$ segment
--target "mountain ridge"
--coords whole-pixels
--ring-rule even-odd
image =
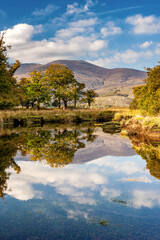
[[[144,84],[143,79],[145,79],[147,75],[145,71],[129,68],[116,68],[110,69],[101,67],[85,61],[81,60],[55,60],[57,61],[53,61],[46,64],[41,64],[29,63],[21,64],[20,68],[16,71],[15,76],[18,80],[19,79],[23,77],[28,77],[30,72],[34,70],[38,71],[39,70],[45,70],[49,65],[54,64],[62,64],[66,66],[72,70],[74,74],[76,80],[80,82],[85,83],[87,89],[92,88],[96,91],[99,93],[97,94],[103,95],[110,90],[116,88],[114,89],[124,88],[126,87],[130,89],[135,86]]]

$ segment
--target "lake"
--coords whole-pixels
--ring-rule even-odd
[[[135,136],[130,139],[122,136],[118,133],[112,134],[103,131],[102,127],[91,124],[84,124],[76,126],[64,125],[60,126],[52,125],[45,125],[44,127],[5,129],[1,130],[0,135],[0,239],[6,240],[21,239],[31,240],[54,239],[63,239],[67,240],[76,239],[98,240],[105,239],[121,239],[134,240],[142,239],[147,240],[160,239],[160,228],[159,226],[160,218],[160,145],[156,142],[149,142],[145,139],[137,139]]]

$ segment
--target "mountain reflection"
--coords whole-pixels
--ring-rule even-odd
[[[139,156],[140,155],[145,161],[146,159],[146,167],[149,171],[152,176],[160,180],[160,143],[158,142],[153,142],[146,139],[142,139],[134,137],[129,138],[131,139],[133,146],[133,148]]]
[[[62,167],[72,162],[76,151],[81,148],[85,148],[85,143],[83,141],[92,142],[96,139],[96,135],[93,135],[95,129],[90,127],[91,128],[82,128],[82,131],[75,129],[77,128],[72,129],[62,128],[57,128],[53,130],[45,130],[27,129],[27,131],[18,133],[2,134],[0,138],[0,197],[4,199],[5,192],[7,188],[7,181],[11,175],[5,171],[9,168],[13,168],[16,172],[18,174],[21,170],[17,163],[15,162],[14,158],[18,152],[23,156],[28,156],[29,160],[38,161],[43,161],[51,167]]]

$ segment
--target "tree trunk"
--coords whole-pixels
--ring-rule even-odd
[[[64,100],[64,106],[66,110],[67,108],[67,102],[68,101]]]
[[[33,109],[34,107],[34,102],[31,102],[31,105]]]
[[[76,108],[77,100],[75,96],[74,101],[74,108]]]
[[[40,106],[38,102],[37,106],[37,110],[40,110]]]
[[[60,110],[61,107],[61,99],[59,97],[58,102],[58,106]]]
[[[88,103],[89,108],[90,108],[91,102],[89,100]]]

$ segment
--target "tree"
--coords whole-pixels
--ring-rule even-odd
[[[33,106],[36,105],[36,106],[38,110],[40,109],[40,105],[41,103],[46,104],[50,102],[51,98],[51,94],[50,87],[44,75],[41,71],[32,71],[34,72],[30,73],[30,78],[25,79],[21,79],[20,85],[24,93],[24,100]]]
[[[13,107],[13,106],[18,105],[19,101],[18,96],[18,89],[16,80],[13,76],[15,72],[19,67],[20,66],[20,62],[17,60],[11,67],[10,64],[8,62],[7,51],[10,47],[11,46],[6,46],[4,40],[4,33],[0,38],[0,109],[5,109]]]
[[[130,105],[130,108],[133,109],[139,109],[148,113],[152,115],[160,113],[160,65],[155,66],[157,67],[152,68],[148,68],[147,71],[148,76],[147,79],[144,80],[146,84],[144,85],[138,86],[133,88],[134,99],[133,100]]]
[[[77,101],[86,93],[84,92],[85,84],[77,82],[76,80],[75,83],[74,82],[72,90],[73,94],[74,105],[74,109],[75,107],[76,109]]]
[[[18,84],[19,88],[19,93],[20,103],[22,107],[25,106],[26,108],[30,108],[29,107],[31,104],[33,108],[34,105],[34,102],[32,101],[31,103],[30,96],[28,94],[27,88],[29,85],[29,80],[26,78],[21,78]]]
[[[95,97],[98,97],[98,94],[92,89],[88,90],[87,90],[85,94],[86,96],[84,100],[84,101],[88,103],[89,109],[91,104],[93,101],[94,103]]]
[[[58,105],[60,109],[61,106],[61,101],[63,101],[65,109],[67,108],[67,103],[73,99],[72,89],[75,82],[74,76],[72,70],[65,66],[60,64],[52,64],[46,69],[45,76],[48,80],[50,87],[51,85],[52,93],[54,94],[54,98],[58,100]]]

